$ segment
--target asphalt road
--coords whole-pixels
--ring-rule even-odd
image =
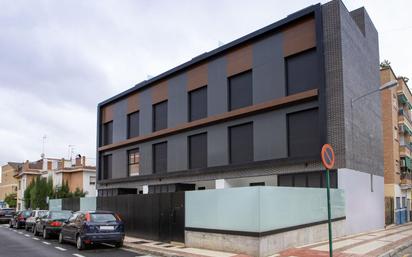
[[[141,254],[124,249],[117,249],[108,245],[101,245],[85,250],[80,251],[76,249],[75,245],[69,244],[59,244],[57,238],[53,239],[45,240],[41,237],[36,237],[31,233],[27,232],[23,229],[18,230],[14,229],[9,229],[7,225],[0,224],[0,257],[76,257],[91,257],[95,256],[102,257],[130,257],[143,256],[148,257],[147,255]]]

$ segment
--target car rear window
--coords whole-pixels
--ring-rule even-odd
[[[22,213],[23,217],[30,217],[32,212],[30,211],[23,211]]]
[[[71,212],[51,212],[50,215],[51,219],[62,219],[66,220],[71,216]]]
[[[117,221],[117,219],[115,215],[110,213],[93,213],[89,216],[91,216],[91,221],[96,222],[110,222]]]

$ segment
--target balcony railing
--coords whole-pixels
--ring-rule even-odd
[[[400,147],[404,147],[408,149],[410,151],[411,151],[412,154],[412,145],[409,143],[404,144],[400,145]]]
[[[411,185],[412,183],[412,174],[409,172],[402,172],[400,176],[400,184],[403,185]]]
[[[412,120],[407,112],[406,112],[402,109],[400,109],[398,113],[404,117],[408,120],[410,124],[412,124]]]

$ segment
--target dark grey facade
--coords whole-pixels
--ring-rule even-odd
[[[365,11],[361,9],[349,13],[340,1],[333,1],[327,4],[311,6],[284,19],[192,60],[152,79],[141,83],[130,89],[99,104],[98,109],[98,188],[101,192],[111,188],[135,188],[139,186],[182,183],[210,180],[320,171],[319,151],[322,144],[328,142],[335,147],[337,154],[337,168],[351,168],[379,175],[383,175],[382,164],[381,128],[366,126],[365,119],[372,124],[380,124],[380,105],[376,95],[369,98],[351,115],[351,98],[379,86],[377,33]],[[206,167],[190,168],[190,136],[205,133],[207,143]],[[190,110],[189,92],[206,87],[206,117],[193,120]],[[166,172],[155,173],[154,145],[167,141],[167,153]],[[154,131],[154,106],[167,100],[167,128]],[[127,151],[137,148],[140,154],[140,174],[131,178],[128,174]],[[139,136],[128,139],[127,114],[139,110]],[[245,135],[252,135],[245,144],[233,144],[232,140],[242,140],[230,135],[231,127],[250,123]],[[246,72],[252,75],[244,81],[252,85],[241,85],[237,96],[232,96],[230,83]],[[103,128],[106,122],[113,122],[113,143],[105,145],[102,140],[105,136]],[[102,160],[104,155],[112,155],[111,177],[104,178],[100,175],[104,169]],[[244,156],[231,152],[231,146],[246,147]],[[364,158],[356,157],[368,147],[374,148]],[[235,159],[244,157],[245,161],[231,162],[231,156]],[[236,108],[231,108],[233,103],[237,103]]]

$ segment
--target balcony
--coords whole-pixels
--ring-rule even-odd
[[[400,178],[400,182],[401,188],[408,188],[412,187],[412,174],[409,172],[401,172]]]
[[[409,124],[412,124],[412,120],[408,113],[402,109],[399,109],[398,114],[402,117],[406,118],[408,120]]]
[[[412,153],[412,145],[409,143],[405,143],[407,144],[400,145],[400,156],[412,157],[411,155]]]

